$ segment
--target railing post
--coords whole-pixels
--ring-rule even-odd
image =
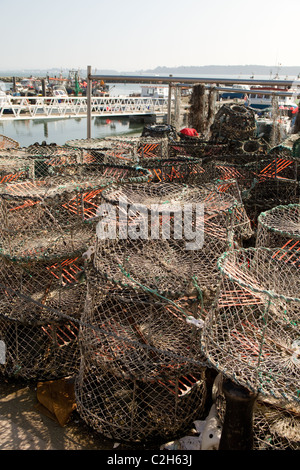
[[[90,139],[91,137],[91,90],[92,92],[91,80],[90,75],[91,77],[91,66],[87,66],[87,138]]]
[[[168,107],[167,124],[170,125],[171,123],[171,111],[172,95],[172,83],[169,83],[168,96]]]

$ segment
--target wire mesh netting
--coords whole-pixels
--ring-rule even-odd
[[[81,316],[86,294],[85,280],[83,276],[84,270],[84,265],[81,253],[70,253],[68,258],[47,257],[14,259],[1,255],[0,293],[1,297],[0,326],[0,339],[4,342],[6,349],[6,361],[0,368],[1,373],[9,377],[21,377],[27,380],[50,380],[75,374],[78,370],[80,358],[80,353],[78,345],[78,322]],[[67,318],[63,318],[63,314],[67,314]]]
[[[82,417],[95,428],[108,435],[127,440],[148,438],[154,434],[167,438],[185,430],[185,425],[203,414],[206,402],[205,359],[200,352],[200,332],[206,305],[214,295],[216,270],[213,265],[217,258],[230,243],[230,221],[237,200],[229,193],[220,192],[214,187],[204,187],[173,183],[124,184],[116,186],[112,185],[103,192],[103,197],[110,208],[125,202],[124,210],[128,215],[129,238],[114,237],[97,239],[93,261],[94,268],[88,271],[88,294],[84,312],[84,321],[87,326],[82,328],[80,338],[82,354],[81,367],[76,383],[78,405]],[[164,220],[168,222],[182,211],[184,204],[203,203],[207,230],[204,246],[189,251],[185,247],[186,239],[177,237],[176,227],[171,222],[169,233],[165,232],[165,239],[144,236],[133,228],[144,207],[148,216],[154,203],[163,205],[163,213],[153,222],[143,219],[146,228],[162,231]],[[116,219],[106,214],[106,224],[121,231],[124,227],[121,211]],[[123,427],[116,421],[118,414],[112,416],[111,410],[122,405],[122,417]],[[115,407],[110,408],[116,396],[128,396],[128,406],[124,406],[121,399]],[[181,418],[181,405],[185,409],[186,419]],[[132,204],[138,209],[138,215],[131,212]],[[106,398],[109,406],[103,406],[101,400]],[[155,420],[149,419],[148,410]],[[146,414],[140,417],[143,407]],[[101,328],[97,335],[94,328]],[[177,204],[170,208],[170,203]]]
[[[20,147],[20,145],[18,142],[11,138],[4,135],[0,135],[0,149],[16,149]]]
[[[282,257],[282,250],[261,247],[237,250],[223,254],[218,263],[221,274],[220,288],[214,304],[206,318],[202,337],[203,353],[215,367],[227,377],[251,390],[267,395],[294,401],[299,400],[299,328],[298,323],[299,301],[299,268],[289,257]]]
[[[0,184],[4,184],[26,179],[33,175],[34,171],[34,167],[33,163],[24,158],[25,159],[14,159],[8,158],[3,155],[0,155]]]
[[[260,214],[258,218],[258,227],[256,241],[256,247],[263,246],[273,248],[283,248],[286,252],[290,251],[295,254],[300,247],[300,204],[290,204],[286,206],[277,206],[267,211]]]
[[[90,166],[77,165],[77,175],[73,173],[74,166],[60,164],[57,171],[60,175],[40,179],[30,178],[17,182],[2,184],[0,191],[1,217],[0,241],[1,255],[1,319],[0,336],[6,347],[6,363],[1,369],[6,375],[21,377],[25,379],[50,379],[76,373],[80,357],[77,338],[78,328],[86,293],[83,255],[94,241],[96,228],[92,224],[101,200],[101,192],[108,184],[125,179],[141,181],[145,179],[145,171],[123,166],[99,166],[95,169]]]
[[[0,373],[8,377],[21,377],[27,380],[46,380],[75,375],[76,404],[81,417],[97,431],[113,439],[131,441],[173,438],[189,430],[194,421],[205,417],[207,401],[207,369],[212,368],[240,385],[259,393],[254,416],[255,448],[299,448],[299,391],[297,381],[299,374],[298,274],[299,268],[299,216],[298,155],[282,145],[270,150],[253,135],[253,116],[239,108],[225,107],[213,129],[215,139],[209,142],[161,136],[75,140],[62,147],[33,145],[26,149],[11,148],[0,154],[0,338],[6,346],[6,363],[0,365]],[[256,248],[242,249],[244,241],[253,236],[253,222],[262,210],[255,235]],[[224,405],[219,394],[219,416],[223,417]]]
[[[232,104],[226,104],[220,107],[215,116],[214,121],[211,127],[212,140],[222,140],[220,139],[229,140],[246,140],[254,137],[256,133],[255,114],[252,109],[234,103]]]
[[[119,213],[116,227],[120,234],[127,222],[122,216],[130,205],[128,220],[128,237],[110,239],[103,233],[105,240],[96,245],[95,261],[97,268],[111,277],[122,275],[118,267],[121,262],[125,271],[130,267],[132,276],[143,284],[147,279],[148,285],[163,292],[176,292],[177,286],[181,296],[193,276],[197,277],[199,285],[211,287],[217,274],[216,263],[217,259],[232,242],[232,230],[245,225],[245,220],[240,218],[240,205],[232,194],[223,190],[219,191],[217,186],[200,186],[160,183],[150,183],[146,185],[122,185],[115,188],[112,186],[103,192],[103,197],[112,207],[116,207]],[[187,206],[190,210],[191,226],[187,218],[185,227],[182,222],[189,212],[184,213]],[[124,251],[126,255],[126,265],[122,261]],[[112,218],[108,223],[116,221],[112,211]],[[197,232],[198,239],[194,238]]]
[[[111,438],[135,441],[156,438],[168,438],[186,430],[195,418],[203,415],[206,401],[206,385],[203,358],[199,356],[199,332],[183,320],[178,309],[159,297],[127,287],[104,281],[102,276],[92,269],[88,274],[88,293],[83,317],[84,323],[80,329],[81,365],[76,381],[76,396],[79,412],[85,421],[102,433]]]

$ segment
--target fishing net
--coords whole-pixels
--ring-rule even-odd
[[[284,258],[282,250],[262,248],[237,249],[226,253],[219,259],[218,265],[221,276],[220,288],[213,305],[206,316],[202,339],[203,353],[215,368],[233,381],[253,391],[268,396],[293,402],[299,400],[299,328],[298,324],[299,298],[299,269],[296,263],[290,260],[290,256]]]
[[[13,159],[6,156],[0,154],[0,184],[4,184],[22,180],[27,179],[34,174],[34,165],[29,160],[25,159]]]
[[[88,162],[98,162],[119,164],[138,165],[143,166],[143,162],[147,162],[149,159],[168,158],[168,138],[138,137],[121,137],[110,137],[112,138],[98,139],[91,139],[75,140],[66,142],[66,145],[81,150],[84,161],[88,158]]]
[[[292,204],[284,206],[278,206],[268,211],[261,213],[258,218],[258,227],[256,241],[256,246],[258,247],[263,246],[272,248],[276,248],[276,247],[284,249],[286,255],[289,251],[295,255],[300,247],[300,204]]]
[[[20,259],[16,260],[1,254],[0,293],[1,298],[0,321],[0,340],[5,344],[5,362],[0,367],[0,372],[8,377],[21,378],[27,380],[49,380],[76,374],[80,363],[80,351],[78,345],[78,321],[81,315],[85,299],[86,293],[84,274],[84,263],[81,252],[69,253],[69,257],[43,256]]]
[[[203,415],[206,402],[205,359],[200,350],[200,335],[206,308],[214,297],[217,281],[216,259],[230,243],[231,218],[237,200],[229,193],[218,191],[215,186],[207,187],[173,183],[124,184],[116,186],[112,185],[104,191],[103,198],[106,202],[105,225],[118,231],[117,237],[102,237],[98,228],[92,267],[88,271],[87,279],[88,293],[84,311],[84,324],[81,329],[80,340],[82,355],[80,371],[76,382],[76,393],[79,412],[86,421],[101,432],[111,437],[127,440],[149,439],[155,435],[166,439],[185,429],[188,424]],[[193,249],[187,249],[188,236],[179,237],[174,221],[187,203],[196,205],[197,201],[204,206],[205,231],[204,244]],[[162,214],[154,221],[139,218],[143,207],[148,216],[154,204],[163,206]],[[141,236],[140,226],[135,232],[137,220],[144,228],[157,230],[158,237]],[[121,234],[126,225],[128,238]],[[131,210],[134,204],[138,210],[136,214]],[[113,208],[119,211],[115,219]],[[124,213],[128,214],[128,220],[123,220]],[[169,204],[177,202],[172,209]]]
[[[300,450],[300,408],[298,404],[259,395],[254,405],[253,414],[253,450]],[[220,373],[216,379],[213,388],[214,401],[216,406],[217,414],[219,421],[223,425],[226,411],[226,400],[222,388],[223,377]]]
[[[4,135],[0,135],[0,149],[16,149],[20,147],[20,144],[16,141],[15,140]]]
[[[103,198],[109,205],[111,212],[99,227],[101,235],[106,240],[96,241],[96,251],[95,260],[98,268],[112,278],[122,276],[118,266],[123,257],[122,252],[126,252],[126,267],[123,261],[121,263],[124,269],[128,268],[132,277],[143,284],[164,292],[178,290],[182,294],[194,275],[201,287],[212,285],[217,274],[216,263],[217,259],[234,240],[234,232],[240,225],[244,226],[244,220],[240,221],[240,205],[230,191],[220,190],[214,185],[208,186],[189,185],[174,183],[150,183],[145,185],[130,185],[126,184],[115,187],[113,185],[103,192]],[[112,228],[111,221],[116,229],[108,236],[102,231],[108,227],[108,233]],[[118,213],[118,218],[115,217],[115,208]]]
[[[255,114],[253,110],[242,105],[236,104],[225,104],[219,109],[214,118],[213,124],[211,126],[211,138],[213,141],[232,140],[243,141],[255,137],[256,131]]]
[[[102,370],[91,362],[82,361],[80,371],[75,383],[75,393],[77,410],[83,420],[98,432],[112,439],[119,441],[151,441],[162,442],[176,437],[189,430],[195,419],[202,419],[206,390],[204,373],[199,370],[186,376],[178,377],[169,377],[164,382],[158,379],[148,380],[126,379]],[[183,389],[185,393],[178,393]]]
[[[58,249],[57,239],[61,240],[60,248],[64,253],[83,247],[89,246],[89,238],[94,228],[82,223],[91,221],[95,218],[98,206],[101,202],[101,192],[109,183],[126,180],[142,181],[148,177],[144,170],[136,170],[130,167],[118,166],[100,166],[94,167],[81,165],[59,166],[57,171],[61,175],[42,179],[30,179],[20,182],[1,185],[0,190],[0,241],[3,252],[15,257],[36,251],[53,252],[53,244]]]

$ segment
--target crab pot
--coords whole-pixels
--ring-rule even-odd
[[[83,162],[102,162],[104,163],[134,166],[138,165],[143,166],[143,163],[149,160],[168,157],[167,152],[167,139],[148,137],[113,137],[115,138],[95,139],[87,139],[68,141],[65,145],[76,148],[81,150],[83,154]]]
[[[225,186],[219,183],[219,189],[214,186],[202,186],[171,183],[150,183],[146,185],[126,185],[112,186],[103,192],[103,198],[114,210],[104,221],[108,228],[116,227],[117,237],[106,237],[106,233],[102,233],[103,222],[97,228],[98,236],[95,247],[94,265],[98,271],[106,274],[107,278],[122,282],[123,277],[122,270],[128,273],[131,284],[137,283],[157,291],[169,298],[174,295],[187,295],[192,291],[201,292],[204,303],[210,301],[217,284],[219,275],[217,264],[218,257],[229,248],[236,236],[240,236],[249,227],[240,211],[241,205]],[[185,204],[190,204],[190,222],[186,221],[184,213]],[[135,214],[131,209],[142,207],[145,211]],[[189,237],[189,223],[193,228],[195,236]],[[125,230],[129,234],[123,238],[118,237],[118,233],[124,233]],[[139,233],[136,228],[139,224],[142,228]],[[159,211],[151,210],[160,206]]]
[[[90,369],[86,365],[76,378],[75,391],[77,409],[82,419],[97,431],[109,438],[124,442],[129,441],[133,442],[148,441],[161,441],[174,438],[189,430],[194,420],[203,418],[204,399],[206,392],[203,376],[197,371],[188,377],[173,377],[171,383],[155,380],[148,382],[134,379],[128,380],[121,379],[109,373],[103,373],[99,370]],[[189,391],[182,394],[182,389],[186,390],[188,382]]]
[[[33,167],[32,163],[28,160],[24,159],[15,159],[10,157],[6,155],[0,155],[0,185],[4,184],[9,183],[16,181],[21,181],[28,178],[33,172]]]
[[[86,289],[84,275],[84,265],[80,254],[72,253],[66,258],[12,259],[1,254],[1,269],[0,290],[1,302],[0,325],[0,339],[4,342],[6,351],[6,361],[1,367],[1,372],[10,377],[21,377],[27,380],[35,379],[42,380],[48,380],[74,374],[78,369],[80,358],[78,343],[78,323],[81,316],[86,294]]]
[[[203,168],[201,160],[191,159],[183,157],[174,159],[153,160],[149,161],[143,163],[143,167],[148,169],[150,173],[150,178],[152,182],[194,182],[210,182],[211,178],[211,173],[207,172],[207,168]]]
[[[299,200],[299,186],[297,180],[274,179],[272,180],[265,180],[254,184],[252,189],[248,192],[247,197],[244,201],[244,205],[249,217],[257,228],[258,218],[260,213],[271,210],[273,208],[279,205],[296,204]]]
[[[170,141],[168,144],[168,152],[169,158],[176,158],[184,156],[184,157],[197,159],[202,158],[220,158],[224,154],[228,153],[228,145],[221,143],[206,141],[196,138],[190,138],[181,134],[180,142],[174,142]]]
[[[142,289],[136,290],[129,286],[117,286],[110,282],[106,282],[96,271],[89,269],[87,280],[88,292],[83,317],[87,327],[83,325],[81,331],[81,341],[82,353],[85,360],[104,370],[127,379],[133,377],[140,379],[157,377],[166,378],[175,374],[184,373],[189,374],[191,367],[191,361],[203,364],[204,360],[200,353],[200,330],[189,319],[188,310],[189,302],[184,299],[177,299],[172,302],[150,293]],[[201,320],[201,307],[193,314]],[[190,309],[195,306],[190,298]]]
[[[285,257],[282,250],[261,247],[236,250],[224,254],[218,261],[221,277],[220,287],[212,307],[206,316],[201,343],[203,354],[216,369],[237,384],[247,389],[251,392],[286,400],[290,402],[298,401],[299,339],[298,315],[300,306],[299,283],[299,270],[290,252]]]
[[[77,248],[80,243],[84,246],[90,243],[89,238],[94,236],[94,227],[88,231],[89,225],[84,222],[92,222],[96,215],[98,206],[102,203],[102,190],[111,183],[124,179],[141,181],[148,177],[145,170],[136,170],[130,167],[107,165],[95,168],[88,166],[81,165],[69,166],[59,166],[64,169],[64,174],[47,178],[43,180],[34,180],[30,179],[22,182],[8,184],[0,186],[0,219],[1,223],[0,232],[1,244],[11,256],[41,246],[44,251],[51,247],[58,238],[65,238],[65,243],[69,245],[71,251]],[[75,167],[77,175],[71,174]]]
[[[2,135],[0,135],[0,147],[1,151],[3,149],[7,150],[8,149],[18,149],[20,146],[20,144],[16,141],[6,136]]]
[[[226,401],[226,412],[219,446],[219,450],[253,450],[253,407],[257,395],[249,391],[249,390],[234,383],[229,380],[225,380],[223,384],[223,390]]]
[[[5,346],[5,363],[0,365],[0,373],[7,378],[22,379],[27,381],[40,380],[55,380],[63,377],[74,376],[78,372],[80,361],[80,351],[78,345],[78,325],[73,318],[69,321],[51,318],[46,310],[37,310],[35,305],[32,305],[31,315],[32,321],[11,318],[11,312],[0,315],[0,338],[3,342]],[[25,306],[22,301],[18,300],[20,308],[24,306],[28,309],[30,302],[29,300]]]
[[[256,243],[256,247],[263,246],[273,248],[281,248],[296,253],[297,248],[300,248],[300,204],[290,204],[285,206],[281,205],[260,214],[258,218],[258,225]]]
[[[228,140],[245,140],[253,138],[256,132],[255,115],[253,110],[242,105],[232,103],[234,104],[226,104],[221,107],[216,114],[213,123],[211,127],[212,139],[222,141],[223,139]]]
[[[165,379],[139,380],[132,378],[126,379],[115,375],[82,359],[79,373],[75,383],[75,397],[77,410],[84,421],[98,432],[109,438],[120,441],[128,442],[151,441],[161,441],[173,438],[189,430],[195,419],[203,419],[203,414],[206,396],[206,389],[204,373],[197,368],[188,375],[176,376],[169,376]]]

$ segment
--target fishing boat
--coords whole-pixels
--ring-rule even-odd
[[[244,99],[245,95],[250,92],[249,86],[240,84],[237,84],[231,87],[224,87],[224,91],[222,90],[219,91],[219,97],[220,101],[228,99]]]
[[[11,95],[7,94],[4,82],[0,82],[0,111],[6,113],[4,112],[8,112],[11,105]]]
[[[54,85],[52,88],[52,95],[53,97],[61,99],[68,98],[68,94],[66,89],[65,86],[61,85]]]
[[[143,97],[152,98],[167,99],[168,97],[169,90],[168,86],[150,85],[142,85],[141,88],[141,96]]]
[[[245,104],[250,107],[257,110],[265,110],[273,107],[273,96],[271,92],[273,91],[278,94],[278,105],[279,109],[285,110],[289,110],[293,113],[296,113],[298,110],[298,106],[293,96],[284,96],[277,93],[280,92],[288,92],[292,91],[285,88],[275,87],[251,87],[248,96],[245,100]],[[268,92],[265,94],[261,93],[264,91]]]

